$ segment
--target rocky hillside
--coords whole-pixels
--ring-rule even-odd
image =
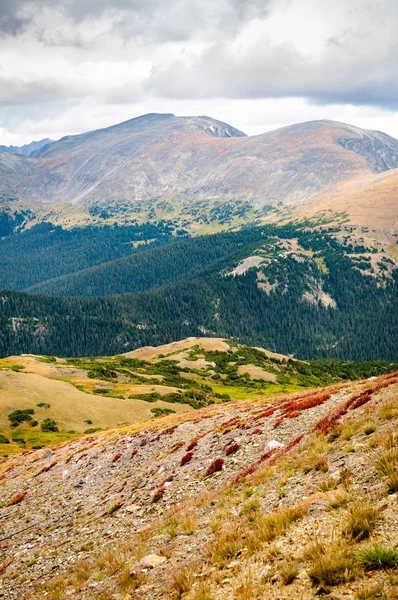
[[[342,183],[398,167],[398,141],[384,134],[326,120],[298,124],[260,135],[250,137],[228,125],[207,117],[176,117],[170,114],[149,114],[112,127],[62,139],[45,147],[34,154],[34,158],[14,157],[13,163],[5,153],[0,153],[0,191],[7,210],[28,209],[40,220],[44,217],[69,225],[77,222],[84,223],[100,219],[178,219],[187,223],[229,218],[258,219],[277,205],[299,204]]]
[[[265,397],[213,406],[136,425],[91,435],[49,449],[33,451],[2,461],[0,468],[1,507],[0,512],[1,592],[4,599],[140,599],[232,600],[314,598],[324,594],[337,600],[392,599],[398,597],[398,530],[397,475],[398,373],[388,375],[275,398]]]

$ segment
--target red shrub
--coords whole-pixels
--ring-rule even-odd
[[[117,462],[120,458],[121,457],[121,453],[116,453],[113,458],[112,460],[112,464],[113,463]]]
[[[165,484],[174,480],[174,475],[171,475],[169,476],[163,480],[159,487],[162,488],[163,488]]]
[[[20,493],[13,497],[9,503],[8,502],[7,506],[13,506],[20,503],[26,497],[27,493],[27,491]]]
[[[298,417],[301,413],[301,412],[297,410],[292,412],[291,412],[286,415],[289,418],[294,418]]]
[[[163,496],[165,492],[165,488],[163,487],[159,487],[154,493],[151,499],[151,504],[153,504],[159,501]]]
[[[234,453],[238,450],[240,449],[240,445],[237,443],[235,443],[227,447],[226,452],[226,456],[228,456]]]
[[[174,432],[178,427],[178,425],[174,425],[176,426],[173,426],[164,430],[160,435],[172,435]]]
[[[170,451],[170,454],[175,452],[181,448],[184,444],[184,442],[180,441],[174,444]]]
[[[282,416],[277,419],[276,420],[273,425],[273,429],[276,429],[283,421],[286,417],[287,416]]]
[[[222,470],[224,464],[224,460],[221,458],[216,458],[209,466],[205,474],[205,477],[213,475],[214,473]]]
[[[184,466],[186,463],[190,462],[193,456],[193,452],[189,452],[183,456],[180,463],[180,466]]]
[[[263,433],[261,429],[257,428],[255,429],[251,432],[251,435],[256,435],[261,434]]]
[[[190,451],[198,445],[197,441],[194,440],[190,442],[186,449],[188,453]]]
[[[131,457],[134,457],[137,453],[137,449],[133,449],[131,453]]]
[[[39,475],[47,472],[54,467],[57,463],[55,460],[54,462],[47,466],[42,468],[39,472],[34,475],[34,477],[40,476]]]

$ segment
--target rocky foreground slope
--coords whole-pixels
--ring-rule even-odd
[[[0,515],[0,597],[10,599],[66,598],[135,599],[185,598],[189,600],[228,600],[312,598],[325,594],[336,599],[398,598],[398,537],[397,468],[398,373],[275,398],[263,397],[204,409],[88,436],[50,449],[31,451],[0,463],[1,504]]]

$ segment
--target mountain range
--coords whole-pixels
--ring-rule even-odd
[[[377,230],[396,230],[397,212],[387,188],[396,185],[398,170],[398,141],[385,134],[327,120],[301,123],[259,135],[248,136],[234,127],[208,117],[177,117],[171,114],[148,114],[111,127],[65,138],[39,148],[30,157],[0,152],[0,192],[3,209],[11,214],[23,211],[26,218],[35,222],[45,219],[65,226],[82,225],[105,220],[123,222],[166,219],[176,221],[195,230],[212,223],[215,227],[230,223],[279,217],[281,210],[288,206],[289,214],[312,214],[321,210],[348,215],[356,225],[374,223]],[[361,202],[368,205],[361,217]],[[348,195],[351,199],[346,203],[340,200]]]

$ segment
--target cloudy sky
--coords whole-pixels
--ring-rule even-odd
[[[339,120],[370,128],[379,129],[398,137],[398,1],[391,0],[0,0],[0,144],[21,144],[46,137],[57,139],[65,135],[106,126],[149,112],[172,112],[177,115],[206,114],[227,122],[250,134],[259,133],[295,122],[323,118]]]

